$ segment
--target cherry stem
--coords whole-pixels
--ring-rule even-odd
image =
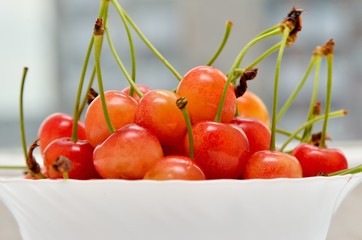
[[[25,170],[29,168],[26,166],[0,166],[0,169],[16,170],[20,169],[18,170]]]
[[[177,98],[176,104],[177,106],[181,111],[184,117],[186,124],[188,132],[189,138],[189,146],[190,158],[193,159],[193,139],[192,126],[188,112],[186,108],[186,106],[188,102],[186,98],[182,97],[178,99]]]
[[[71,141],[74,142],[78,141],[78,130],[77,132],[78,126],[78,121],[80,117],[82,111],[79,111],[79,107],[82,90],[83,88],[84,80],[91,53],[94,43],[94,35],[92,34],[88,47],[84,62],[78,88],[75,105],[74,109],[73,120],[72,134]],[[107,0],[102,0],[101,3],[100,12],[99,10],[98,18],[100,18],[104,17],[108,10],[109,1]]]
[[[357,173],[362,172],[362,164],[360,165],[359,165],[355,167],[348,169],[346,169],[339,171],[328,174],[327,176],[331,176],[342,175],[353,174]]]
[[[95,65],[94,65],[90,79],[89,83],[88,84],[86,93],[79,108],[78,115],[78,120],[80,119],[81,115],[81,114],[83,111],[88,101],[88,99],[87,92],[88,94],[93,84],[96,72],[96,68]]]
[[[142,98],[143,96],[142,92],[139,89],[136,85],[134,81],[127,71],[119,57],[116,51],[110,36],[109,31],[108,25],[107,23],[105,29],[108,42],[109,45],[112,53],[118,64],[125,76],[131,86],[131,89],[135,89],[134,90],[139,97]]]
[[[223,49],[227,41],[231,31],[233,24],[231,21],[227,21],[226,23],[226,27],[225,31],[224,36],[221,43],[219,47],[213,56],[206,65],[207,66],[211,66],[213,63],[217,58]]]
[[[307,120],[311,120],[311,119],[316,116],[313,114],[315,105],[317,100],[317,96],[319,83],[319,77],[321,62],[322,56],[320,55],[316,55],[315,62],[315,78],[312,96],[311,99],[309,111]],[[302,142],[306,142],[308,139],[312,131],[313,125],[310,125],[310,126],[306,128],[303,134],[303,137]]]
[[[313,56],[310,61],[309,65],[302,79],[299,84],[294,91],[289,97],[279,112],[276,118],[276,123],[278,123],[278,122],[288,109],[300,91],[304,85],[308,77],[316,62],[316,56]]]
[[[291,136],[294,134],[292,133],[291,133],[282,129],[276,128],[276,132],[287,136]],[[293,136],[293,138],[298,140],[302,140],[302,137],[295,135],[297,136]]]
[[[95,27],[94,40],[94,52],[96,71],[99,89],[99,92],[102,106],[103,112],[107,126],[111,134],[115,132],[116,131],[111,121],[107,107],[104,93],[102,77],[101,71],[100,60],[101,47],[102,43],[103,33],[104,30],[100,30],[103,28],[102,19],[97,18],[97,22],[96,25],[99,28]]]
[[[63,179],[69,179],[69,175],[67,171],[63,173]]]
[[[279,75],[281,62],[283,54],[291,29],[287,26],[286,26],[283,31],[283,38],[282,38],[280,47],[277,60],[275,76],[274,90],[273,103],[272,123],[271,126],[271,138],[270,149],[271,151],[275,151],[276,147],[275,145],[276,125],[277,105],[278,95]]]
[[[176,77],[180,82],[182,78],[182,76],[176,70],[161,54],[150,42],[144,35],[137,26],[127,14],[124,10],[120,5],[117,0],[111,0],[112,3],[116,8],[119,14],[123,13],[125,17],[140,37],[144,42],[150,49],[164,64]]]
[[[282,146],[280,149],[281,152],[284,151],[285,147],[294,139],[296,135],[307,127],[317,122],[325,119],[325,115],[320,115],[322,116],[318,116],[306,122],[297,129],[287,140]],[[331,118],[343,116],[347,114],[347,111],[345,110],[340,110],[338,111],[337,111],[329,113],[329,118]]]
[[[19,100],[20,106],[20,123],[21,133],[23,152],[25,157],[25,161],[27,158],[27,147],[26,140],[24,123],[23,104],[23,96],[25,81],[28,70],[28,68],[26,67],[24,67],[21,84],[20,97],[20,102]]]
[[[230,83],[233,78],[233,76],[232,76],[234,72],[239,66],[242,60],[246,53],[250,48],[251,47],[258,42],[269,37],[280,34],[281,32],[280,28],[279,28],[262,35],[261,35],[251,40],[241,51],[235,60],[229,72],[227,80],[225,84],[216,115],[214,121],[217,122],[221,122],[221,115],[226,95],[228,88]]]
[[[329,115],[330,108],[331,102],[332,81],[332,73],[333,57],[333,53],[330,53],[326,55],[327,63],[327,90],[326,94],[325,111],[325,115],[320,142],[320,148],[325,148],[326,146],[325,142],[326,136],[327,127]]]
[[[273,31],[279,28],[280,28],[280,24],[278,24],[260,33],[255,37],[258,37],[264,35]]]

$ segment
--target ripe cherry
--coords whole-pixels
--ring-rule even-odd
[[[255,118],[246,117],[242,117],[238,116],[239,117],[234,117],[230,123],[235,124],[243,130],[247,137],[249,142],[250,153],[248,154],[252,155],[254,153],[258,151],[264,150],[268,150],[270,145],[271,136],[271,132],[267,125],[260,120]]]
[[[224,73],[217,69],[209,66],[199,66],[189,71],[180,82],[176,93],[181,97],[185,97],[188,101],[188,109],[192,123],[194,123],[203,120],[214,120],[219,106],[220,101],[227,78]],[[235,114],[236,108],[236,97],[232,85],[229,84],[222,110],[221,118],[221,122],[230,122]]]
[[[202,168],[208,179],[235,179],[240,177],[243,170],[249,154],[249,145],[248,140],[244,132],[240,128],[235,125],[209,121],[201,121],[196,123],[192,126],[194,159],[200,166]],[[187,134],[185,138],[185,150],[188,155],[189,153],[189,139]]]
[[[197,163],[190,158],[185,156],[172,155],[163,158],[156,162],[156,164],[150,169],[148,171],[145,175],[144,179],[161,180],[202,180],[206,180],[205,175]]]
[[[126,125],[126,124],[133,123],[138,103],[133,98],[126,94],[119,91],[112,90],[104,93],[106,101],[107,107],[111,121],[115,129],[118,129]],[[86,137],[90,144],[95,147],[105,140],[110,134],[110,132],[108,128],[104,116],[100,96],[99,96],[93,100],[88,109],[86,113],[85,120],[85,129]]]
[[[128,124],[115,132],[111,135],[101,144],[96,147],[94,151],[93,158],[94,164],[97,171],[103,178],[128,179],[142,179],[147,171],[160,159],[163,157],[163,153],[161,145],[157,138],[151,132],[144,128],[135,124]]]
[[[136,84],[139,90],[144,94],[145,94],[153,89],[151,89],[151,88],[145,85],[141,84]],[[140,99],[140,97],[136,94],[138,93],[134,92],[132,97],[138,102]],[[125,88],[120,92],[123,92],[127,94],[129,94],[130,88],[131,87],[127,87]]]
[[[320,173],[327,173],[327,174],[338,171],[343,170],[348,168],[348,164],[347,160],[345,156],[341,151],[337,149],[327,148],[320,148],[311,144],[303,143],[298,146],[292,151],[292,155],[296,157],[299,161],[303,169],[303,176],[306,177],[316,176]]]
[[[246,117],[251,117],[259,119],[264,122],[268,127],[270,123],[270,122],[268,110],[264,103],[260,98],[260,97],[253,93],[249,91],[246,91],[242,96],[237,98],[237,102],[238,112],[239,116]]]
[[[54,113],[46,118],[42,123],[39,129],[38,134],[40,148],[40,152],[43,153],[48,144],[54,140],[60,138],[67,137],[71,137],[72,135],[73,121],[73,117],[69,115],[62,113]],[[77,130],[79,139],[86,140],[84,123],[82,121],[78,121],[78,126]]]
[[[45,175],[50,178],[63,178],[63,175],[54,169],[53,164],[54,165],[58,157],[62,156],[65,157],[71,161],[71,169],[68,174],[69,178],[76,179],[84,179],[99,178],[99,174],[95,170],[92,159],[93,151],[93,147],[85,140],[79,140],[75,142],[71,142],[71,138],[59,138],[50,143],[46,148],[43,155],[45,171]]]

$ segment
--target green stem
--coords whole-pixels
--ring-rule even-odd
[[[89,83],[88,84],[87,88],[86,93],[79,108],[78,115],[78,120],[80,119],[82,112],[83,112],[86,105],[88,101],[88,99],[87,92],[88,94],[93,84],[96,72],[96,68],[94,64],[93,68]]]
[[[278,122],[282,116],[283,116],[294,100],[297,95],[298,94],[305,83],[312,69],[316,62],[316,56],[313,56],[310,61],[310,63],[306,72],[304,76],[299,84],[292,94],[290,95],[288,99],[283,106],[279,112],[276,118],[276,123],[278,123]]]
[[[327,63],[327,69],[328,67],[327,76],[327,90],[326,94],[325,111],[325,117],[322,129],[321,139],[320,142],[320,146],[321,148],[325,148],[326,146],[325,142],[326,136],[327,127],[329,115],[330,108],[331,102],[332,81],[333,54],[331,53],[326,55]]]
[[[179,81],[182,79],[182,75],[179,74],[176,70],[161,54],[150,42],[144,35],[132,20],[123,9],[117,1],[118,0],[111,0],[113,5],[115,6],[119,14],[123,13],[127,20],[131,25],[140,37],[144,42],[151,50],[165,65],[176,77]]]
[[[278,49],[279,49],[281,44],[280,42],[276,44],[270,48],[266,51],[260,56],[252,63],[247,67],[245,69],[251,68],[258,64],[259,63],[272,53]]]
[[[0,169],[5,169],[12,170],[10,169],[17,170],[25,170],[29,168],[26,166],[0,166]]]
[[[221,43],[219,47],[213,56],[206,65],[207,66],[211,66],[213,63],[217,58],[223,49],[227,41],[231,31],[233,24],[231,21],[227,21],[226,23],[226,27],[225,31],[224,36]]]
[[[106,102],[103,85],[101,70],[100,61],[100,57],[101,49],[103,34],[101,35],[95,34],[94,37],[94,50],[95,62],[97,77],[101,102],[104,115],[107,126],[111,134],[115,132],[116,131],[111,121],[107,107]]]
[[[129,74],[124,66],[117,53],[114,46],[109,33],[108,25],[107,23],[105,29],[108,42],[112,53],[118,64],[125,76],[131,86],[131,89],[135,89],[134,90],[141,99],[143,96],[142,92],[139,89],[136,85],[134,81]]]
[[[270,32],[264,35],[262,35],[250,41],[241,51],[234,62],[229,72],[227,80],[223,90],[222,97],[221,97],[216,116],[215,117],[214,121],[219,122],[221,122],[221,114],[223,107],[227,91],[230,83],[233,77],[234,76],[232,76],[234,72],[239,66],[242,60],[246,53],[250,48],[252,46],[258,42],[269,37],[276,35],[281,33],[280,29],[276,29],[276,30]]]
[[[267,34],[279,28],[280,28],[280,24],[278,24],[260,33],[255,37],[257,37]]]
[[[23,106],[23,96],[25,81],[28,70],[28,68],[26,67],[24,67],[21,84],[20,97],[20,121],[21,135],[23,152],[25,157],[25,161],[27,158],[27,147],[26,140],[24,123]]]
[[[321,55],[316,55],[315,62],[315,77],[313,91],[310,104],[308,116],[307,120],[310,120],[315,117],[314,113],[314,109],[317,99],[318,90],[319,82],[319,76],[321,63],[322,57]],[[313,128],[313,125],[312,125],[308,127],[304,130],[302,142],[306,142],[308,140]]]
[[[280,151],[284,151],[285,147],[290,143],[292,139],[294,139],[297,134],[310,125],[322,120],[325,118],[325,115],[321,115],[321,116],[316,117],[306,122],[297,129],[288,139],[282,146],[280,149]],[[338,111],[337,111],[329,113],[329,118],[331,118],[343,116],[347,114],[348,113],[344,110],[340,110]]]
[[[283,32],[283,36],[280,47],[277,60],[275,76],[274,90],[273,103],[272,121],[271,128],[271,138],[270,149],[271,151],[275,151],[276,147],[275,145],[276,125],[277,105],[278,95],[279,75],[281,62],[283,54],[290,31],[291,31],[289,27],[285,27]]]
[[[287,136],[292,136],[292,133],[289,132],[282,129],[280,129],[276,128],[276,132]],[[294,139],[301,140],[302,138],[302,137],[295,135],[297,136],[293,136]]]
[[[343,170],[328,174],[327,176],[345,175],[349,174],[353,174],[357,173],[362,172],[362,164],[360,165],[359,165],[353,168]]]
[[[176,104],[181,111],[185,120],[188,132],[189,140],[189,147],[190,157],[192,160],[194,155],[193,148],[193,139],[192,126],[188,112],[186,107],[187,103],[188,103],[186,98],[182,97],[178,99],[177,98]]]
[[[64,172],[63,175],[63,179],[69,179],[69,175],[68,172]]]

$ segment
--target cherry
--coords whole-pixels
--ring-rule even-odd
[[[42,154],[49,143],[56,139],[64,137],[72,137],[72,132],[73,124],[74,120],[72,116],[62,113],[54,113],[46,118],[41,124],[38,133],[39,143],[40,147],[40,151]],[[78,138],[82,140],[86,140],[85,131],[85,127],[83,121],[78,121],[77,132]]]
[[[112,90],[104,93],[105,98],[110,118],[113,125],[116,130],[127,124],[134,122],[135,115],[137,107],[137,101],[128,95],[119,91]],[[107,126],[103,113],[102,105],[100,96],[99,96],[93,100],[88,109],[86,113],[85,120],[85,129],[86,137],[90,144],[95,147],[105,140],[110,134],[110,132]]]
[[[151,89],[151,88],[145,85],[141,84],[136,84],[139,90],[144,94],[145,94],[153,89]],[[134,92],[133,93],[132,97],[138,102],[139,102],[140,98],[137,94],[138,93]],[[130,86],[125,88],[120,92],[123,92],[127,94],[129,94],[130,88]]]
[[[296,157],[299,161],[302,167],[303,171],[303,176],[306,177],[316,176],[322,172],[327,174],[343,170],[348,168],[348,163],[346,158],[342,152],[338,149],[324,148],[320,148],[311,144],[303,143],[298,146],[292,151],[292,155]]]
[[[194,157],[193,159],[200,165],[208,179],[234,179],[239,178],[243,170],[249,154],[249,145],[248,140],[243,130],[235,125],[209,121],[201,121],[196,123],[192,126]],[[185,140],[185,150],[189,155],[189,138],[187,133]]]
[[[256,152],[258,151],[265,150],[269,149],[271,136],[271,132],[267,125],[259,119],[247,117],[243,117],[237,116],[239,117],[234,117],[230,123],[235,124],[243,130],[247,137],[249,142],[250,153],[249,154],[251,155]]]
[[[303,177],[303,173],[302,168],[299,162],[296,158],[289,154],[277,151],[263,150],[255,153],[250,157],[246,164],[242,177],[243,179],[264,178],[262,179],[279,178],[299,178]]]
[[[172,155],[163,158],[156,162],[156,163],[152,168],[148,170],[143,179],[162,180],[169,180],[173,179],[182,180],[206,180],[205,174],[203,172],[196,162],[195,162],[190,158],[183,156]]]
[[[92,159],[93,151],[93,147],[85,140],[79,140],[75,142],[71,141],[71,138],[66,137],[57,139],[50,143],[45,149],[43,154],[45,173],[46,176],[50,178],[62,178],[63,174],[55,170],[53,166],[59,156],[65,157],[71,161],[71,169],[68,174],[69,178],[76,179],[83,179],[100,178],[94,167]]]
[[[103,178],[128,179],[142,179],[147,171],[160,159],[163,157],[163,153],[161,145],[158,139],[148,130],[136,124],[128,124],[115,132],[111,135],[102,143],[95,148],[93,155],[93,159],[96,170]]]
[[[226,81],[226,75],[214,67],[206,66],[200,66],[195,68],[194,68],[187,73],[180,82],[176,92],[179,96],[184,97],[188,100],[188,109],[192,123],[194,123],[203,120],[213,120],[215,118]],[[229,83],[222,110],[221,122],[230,122],[235,114],[236,108],[236,97],[232,85]]]
[[[238,115],[244,117],[251,117],[259,119],[264,122],[268,127],[270,123],[270,122],[268,110],[264,103],[260,98],[260,97],[253,93],[249,91],[246,91],[242,96],[237,98]]]

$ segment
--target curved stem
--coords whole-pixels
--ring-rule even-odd
[[[275,76],[274,90],[273,103],[272,121],[271,128],[271,136],[270,149],[271,151],[275,151],[275,145],[276,125],[277,105],[278,95],[279,75],[280,67],[283,54],[290,31],[291,31],[289,27],[285,27],[284,31],[283,32],[283,36],[280,47],[277,60]]]
[[[280,28],[280,24],[278,24],[260,33],[255,37],[257,37],[267,34],[279,28]]]
[[[188,132],[189,140],[189,150],[190,154],[189,155],[192,160],[193,158],[193,139],[192,126],[188,112],[186,108],[187,103],[188,103],[186,98],[182,97],[178,99],[177,98],[176,104],[181,111],[184,117],[186,124]]]
[[[117,53],[114,46],[109,33],[108,25],[107,23],[105,29],[108,42],[112,53],[116,60],[118,64],[125,76],[131,86],[140,98],[144,97],[143,96],[142,92],[140,91],[131,77],[124,66]]]
[[[140,37],[144,42],[151,50],[165,65],[176,77],[179,81],[182,79],[182,75],[179,74],[176,70],[161,54],[150,42],[143,34],[137,26],[127,14],[116,0],[111,0],[113,5],[115,6],[119,14],[123,13],[127,20],[131,25]]]
[[[325,118],[325,115],[321,115],[321,116],[316,117],[306,122],[297,129],[288,139],[282,146],[279,151],[283,151],[288,144],[290,143],[292,139],[294,139],[297,134],[310,125],[322,120]],[[340,110],[338,111],[337,111],[329,113],[329,118],[331,118],[343,116],[347,114],[348,113],[344,110]]]
[[[362,164],[360,165],[359,165],[353,168],[343,170],[331,173],[326,176],[346,175],[349,174],[353,174],[357,173],[362,172]]]
[[[96,68],[94,64],[93,68],[89,83],[88,84],[87,88],[86,93],[79,108],[78,115],[78,120],[79,120],[84,109],[87,103],[88,99],[87,92],[88,94],[93,84],[96,72]]]
[[[26,140],[24,123],[23,106],[23,96],[25,81],[28,70],[28,68],[26,67],[24,67],[21,84],[20,95],[20,102],[19,100],[20,106],[20,121],[21,135],[23,152],[25,157],[25,161],[27,158],[27,147]]]
[[[246,69],[251,68],[258,64],[259,63],[272,53],[278,49],[280,48],[281,42],[280,42],[276,44],[263,53],[262,55],[258,57],[255,61],[245,68]]]
[[[225,99],[228,88],[233,76],[232,76],[234,72],[239,66],[242,60],[246,53],[250,48],[252,46],[258,42],[269,37],[280,34],[281,32],[279,28],[275,30],[264,35],[262,35],[250,41],[241,51],[234,62],[229,72],[227,80],[225,84],[218,108],[214,121],[219,122],[221,122],[221,114]]]
[[[213,63],[217,58],[223,49],[227,41],[230,34],[231,28],[232,30],[233,23],[231,21],[227,21],[226,23],[226,27],[225,31],[224,36],[221,43],[219,47],[213,56],[206,65],[207,66],[211,66]]]
[[[325,107],[325,117],[323,125],[321,138],[320,142],[320,146],[321,148],[325,148],[326,146],[325,142],[326,136],[327,127],[329,115],[330,108],[331,102],[332,81],[332,72],[333,58],[333,54],[331,53],[326,55],[327,63],[327,69],[328,67],[327,75],[327,89]]]
[[[287,136],[292,136],[292,133],[286,131],[281,129],[276,128],[276,132]],[[301,140],[302,138],[302,137],[295,135],[297,136],[293,136],[294,139]]]
[[[278,122],[290,106],[294,100],[297,95],[300,91],[307,79],[312,69],[316,62],[316,58],[317,57],[313,56],[310,61],[310,63],[308,68],[303,78],[297,87],[294,91],[290,96],[281,109],[278,114],[276,118],[276,122]]]

